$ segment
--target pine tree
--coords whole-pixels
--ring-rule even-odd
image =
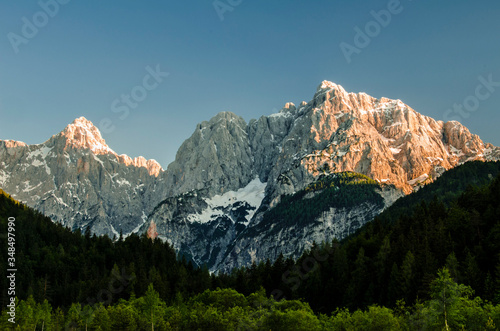
[[[473,292],[470,287],[464,285],[460,285],[454,282],[447,268],[444,268],[438,271],[438,277],[431,283],[431,296],[432,300],[430,302],[431,311],[435,316],[438,326],[447,330],[453,329],[458,329],[458,324],[462,317],[462,315],[459,309],[460,298],[463,297],[468,298]]]
[[[445,266],[448,270],[450,273],[450,275],[455,282],[458,282],[460,279],[459,267],[459,263],[456,257],[454,252],[451,252],[446,259],[446,263]]]
[[[144,297],[144,301],[143,310],[146,316],[150,316],[149,317],[151,324],[151,330],[154,331],[155,320],[158,319],[160,312],[159,313],[161,302],[159,295],[154,289],[153,284],[149,284],[148,289]]]
[[[66,321],[65,328],[71,330],[76,330],[83,325],[82,313],[82,309],[80,303],[73,303],[68,311]]]
[[[46,327],[51,325],[52,309],[51,305],[49,304],[47,300],[44,300],[43,303],[37,305],[36,313],[37,317],[37,320],[41,322],[41,326],[42,330],[43,331]]]
[[[415,258],[411,251],[408,251],[402,264],[400,273],[401,277],[401,285],[402,293],[404,297],[407,302],[413,302],[412,297],[414,293],[415,266]]]
[[[387,294],[388,299],[387,302],[391,305],[395,305],[396,301],[401,299],[400,274],[399,269],[396,263],[394,262],[392,266],[390,275],[389,280]]]

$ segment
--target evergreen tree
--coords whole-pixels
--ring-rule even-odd
[[[154,289],[153,284],[149,284],[148,289],[145,294],[143,298],[142,310],[149,320],[151,325],[151,330],[154,330],[155,321],[160,320],[161,310],[161,301],[158,293]]]
[[[453,281],[449,272],[445,267],[438,272],[438,276],[431,285],[431,297],[430,306],[436,319],[436,323],[440,328],[444,328],[445,330],[458,329],[459,324],[463,322],[462,315],[459,310],[460,297],[464,296],[468,296],[472,294],[471,288],[464,285],[459,285]]]
[[[415,291],[414,289],[415,271],[415,258],[411,251],[408,251],[401,267],[400,277],[402,294],[406,301],[410,302],[412,298]]]

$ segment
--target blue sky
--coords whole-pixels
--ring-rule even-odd
[[[109,146],[119,153],[157,159],[165,169],[173,159],[180,144],[191,135],[197,123],[209,119],[220,111],[232,111],[247,120],[276,112],[287,102],[309,101],[322,80],[330,80],[353,92],[363,91],[373,96],[400,99],[421,113],[439,119],[457,119],[487,142],[500,145],[498,126],[500,121],[500,41],[500,2],[491,0],[478,2],[466,1],[395,0],[385,1],[262,1],[258,0],[184,1],[109,1],[44,0],[38,1],[4,1],[0,14],[0,139],[20,140],[30,144],[43,142],[81,115],[99,126],[105,119],[111,128],[102,133]],[[369,35],[369,44],[356,43],[356,27]],[[351,54],[349,64],[341,47],[342,43],[357,47],[357,52]],[[390,20],[378,24],[372,12],[390,12]],[[134,92],[136,97],[127,104],[121,96]],[[155,80],[149,71],[169,72]],[[218,4],[225,12],[217,12],[213,4]],[[454,103],[463,108],[461,112],[453,110]],[[485,88],[484,80],[494,81]],[[26,26],[34,23],[35,32]]]

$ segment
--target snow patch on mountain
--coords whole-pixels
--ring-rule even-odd
[[[132,186],[131,185],[131,183],[125,179],[123,178],[119,178],[121,179],[116,180],[116,183],[121,186],[124,185]]]
[[[413,185],[417,183],[425,181],[429,176],[428,174],[424,174],[416,178],[409,181],[407,182],[411,185]]]
[[[35,159],[40,157],[41,159],[45,159],[52,150],[52,148],[50,147],[45,146],[41,145],[38,145],[37,147],[39,146],[39,148],[29,154],[28,160],[35,158]]]
[[[142,226],[146,223],[147,219],[147,216],[145,212],[143,210],[142,212],[141,221],[143,222],[139,223],[137,227],[135,228],[129,233],[125,235],[124,234],[124,239],[125,238],[131,235],[131,234],[139,232]]]
[[[232,206],[236,203],[246,203],[252,207],[252,208],[245,217],[247,220],[246,225],[251,220],[257,209],[260,206],[265,195],[265,188],[267,183],[262,183],[258,177],[257,177],[246,186],[236,191],[229,191],[221,195],[217,195],[211,198],[206,198],[204,199],[208,206],[201,213],[188,215],[187,218],[190,222],[207,223],[217,218],[226,215],[224,209]]]
[[[450,146],[450,152],[455,156],[459,157],[464,155],[463,151],[458,149],[455,147],[451,145]]]
[[[111,227],[112,233],[117,237],[115,238],[119,238],[120,235],[118,231],[116,231],[116,230],[113,226],[112,224]]]
[[[0,170],[0,185],[4,185],[5,182],[9,179],[10,175],[3,170]]]

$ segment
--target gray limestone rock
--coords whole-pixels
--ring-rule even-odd
[[[29,146],[21,142],[0,141],[0,186],[15,198],[40,211],[54,220],[73,229],[89,230],[99,235],[119,236],[119,233],[128,234],[145,221],[147,216],[166,195],[166,187],[158,176],[161,166],[154,160],[146,161],[142,158],[133,159],[123,155],[119,156],[106,145],[99,132],[90,122],[83,118],[79,118],[69,125],[60,133],[52,137],[43,144]]]
[[[418,113],[400,100],[376,99],[364,93],[348,93],[339,85],[324,80],[318,87],[311,101],[302,103],[297,107],[289,102],[277,113],[247,122],[231,112],[223,112],[197,126],[192,136],[181,145],[173,162],[165,172],[156,161],[119,155],[108,147],[95,126],[81,117],[41,145],[29,145],[13,141],[0,141],[0,187],[13,196],[72,229],[89,229],[95,234],[115,236],[121,231],[126,235],[133,232],[146,233],[149,227],[155,226],[159,238],[169,241],[180,253],[187,256],[199,265],[207,264],[212,271],[225,270],[267,258],[274,259],[282,252],[285,256],[297,257],[314,242],[345,237],[370,220],[404,193],[408,193],[433,180],[445,171],[469,160],[500,160],[500,148],[485,143],[461,124],[455,121],[444,123]],[[364,202],[349,208],[332,208],[312,222],[291,226],[284,224],[261,225],[264,213],[277,205],[285,195],[299,192],[321,176],[344,171],[359,172],[380,182],[384,206]]]

